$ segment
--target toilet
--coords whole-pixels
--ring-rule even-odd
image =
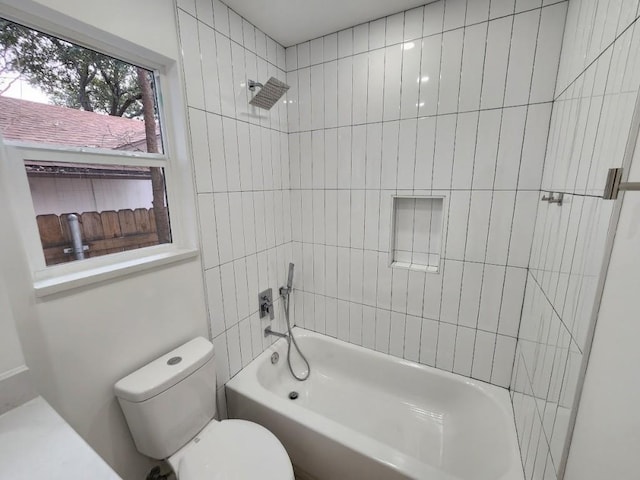
[[[208,340],[198,337],[153,361],[115,383],[114,389],[139,452],[151,458],[166,460],[179,480],[222,480],[231,479],[294,480],[294,475],[290,460],[283,446],[272,433],[260,425],[242,420],[215,420],[216,408],[216,376],[213,346]]]

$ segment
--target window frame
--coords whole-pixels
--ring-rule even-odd
[[[177,59],[171,59],[126,40],[62,15],[53,15],[49,12],[29,12],[0,4],[0,17],[151,71],[154,77],[163,153],[134,152],[84,147],[69,147],[11,140],[2,140],[8,152],[8,164],[11,204],[28,259],[36,296],[40,297],[99,282],[120,276],[197,256],[198,252],[197,230],[194,225],[195,207],[190,155],[186,143],[186,124],[183,82]],[[25,159],[52,162],[70,162],[88,164],[163,167],[171,228],[172,242],[50,266],[46,265],[28,180],[24,163]],[[53,22],[44,18],[55,17]]]

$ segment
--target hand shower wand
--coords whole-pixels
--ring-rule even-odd
[[[303,381],[308,379],[311,370],[310,365],[307,359],[301,351],[296,341],[292,331],[290,320],[290,297],[293,285],[294,263],[289,263],[288,278],[286,286],[280,287],[279,292],[284,299],[285,318],[286,318],[288,336],[286,336],[288,344],[287,353],[287,361],[290,372],[296,380]],[[302,358],[307,367],[306,375],[298,376],[294,371],[291,362],[291,345],[293,344],[301,358]],[[270,335],[275,332],[269,331]],[[265,329],[265,336],[267,335],[267,331]]]

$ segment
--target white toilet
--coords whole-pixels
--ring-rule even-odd
[[[290,460],[283,446],[273,434],[260,425],[242,420],[215,421],[216,405],[215,399],[216,379],[213,345],[207,340],[199,336],[127,376],[116,383],[115,392],[124,413],[138,451],[154,459],[166,459],[179,480],[242,480],[246,479],[279,480],[294,480],[294,475]]]

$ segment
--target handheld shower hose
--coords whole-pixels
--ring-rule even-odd
[[[290,296],[292,289],[294,267],[294,263],[289,263],[289,270],[287,286],[280,289],[281,295],[285,296],[284,308],[288,334],[287,340],[288,344],[287,351],[287,361],[290,372],[295,379],[299,381],[304,381],[308,379],[311,371],[310,365],[307,359],[302,352],[296,341],[291,328],[289,310],[290,312]],[[298,353],[303,360],[307,367],[307,373],[299,376],[294,372],[291,362],[291,345],[293,344]]]

